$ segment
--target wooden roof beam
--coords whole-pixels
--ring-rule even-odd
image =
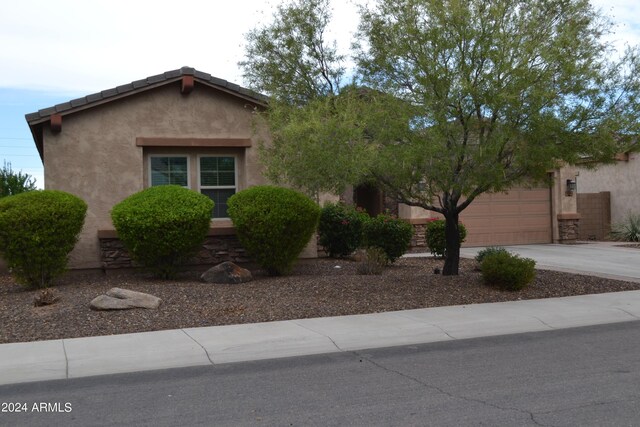
[[[190,75],[183,75],[181,81],[181,92],[183,95],[187,95],[193,90],[194,86],[194,76]]]
[[[62,116],[59,114],[52,114],[50,117],[50,124],[51,130],[53,133],[57,133],[61,132],[62,128]]]

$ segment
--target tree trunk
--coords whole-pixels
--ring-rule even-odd
[[[459,275],[460,244],[460,236],[458,222],[458,213],[449,213],[451,212],[445,214],[445,235],[446,245],[445,262],[443,270],[443,275]]]

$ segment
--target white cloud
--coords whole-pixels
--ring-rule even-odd
[[[176,2],[157,0],[20,0],[3,2],[0,18],[0,88],[34,89],[43,94],[41,108],[50,106],[51,98],[43,93],[56,94],[64,100],[109,88],[187,65],[242,85],[241,71],[236,63],[244,57],[244,35],[258,24],[268,22],[276,5],[281,0],[195,0]],[[640,3],[636,0],[592,0],[592,4],[600,8],[616,22],[616,34],[608,38],[620,50],[625,44],[640,45]],[[358,22],[356,3],[363,3],[369,0],[331,0],[334,20],[328,36],[337,39],[341,53],[348,53]],[[32,157],[16,157],[15,166],[36,177],[39,185],[43,183],[42,168],[35,166],[36,153],[33,147]],[[31,138],[20,118],[20,127],[25,129],[24,134],[10,135]],[[7,106],[11,99],[0,99],[1,104]],[[18,126],[12,122],[11,129]]]
[[[23,0],[3,3],[3,12],[0,16],[0,64],[0,87],[11,87],[61,91],[83,94],[101,90],[187,65],[237,83],[242,83],[241,72],[237,64],[243,57],[244,34],[257,25],[269,21],[277,0],[268,3],[258,0],[235,0],[227,2],[211,0],[194,0],[186,2],[166,2],[155,0],[94,0],[62,0],[46,2],[39,0]],[[627,44],[640,44],[640,2],[626,0],[593,0],[593,4],[617,21],[616,35],[610,38],[618,48]],[[332,0],[334,21],[329,35],[338,39],[340,51],[348,52],[358,20],[356,6],[352,3],[365,0]]]
[[[243,58],[244,34],[257,25],[270,19],[273,7],[264,1],[248,0],[235,0],[230,2],[199,0],[180,2],[168,2],[145,0],[126,1],[120,0],[107,1],[65,0],[46,2],[31,0],[4,3],[0,21],[0,62],[4,65],[0,69],[0,87],[14,87],[87,93],[104,89],[187,65],[237,83],[241,83],[241,72],[236,63]],[[347,50],[351,41],[350,35],[357,25],[357,14],[353,5],[347,1],[333,1],[335,22],[331,32],[340,39],[341,50]]]
[[[591,4],[602,11],[606,16],[610,17],[614,24],[614,34],[607,36],[606,40],[612,42],[618,51],[622,52],[627,45],[633,46],[640,45],[640,3],[634,0],[591,0]]]

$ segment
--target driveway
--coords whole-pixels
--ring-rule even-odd
[[[584,274],[640,282],[640,248],[625,248],[604,242],[602,243],[590,243],[570,245],[550,244],[505,246],[506,249],[523,257],[534,259],[538,268]],[[461,248],[461,256],[471,258],[484,248],[481,247]]]

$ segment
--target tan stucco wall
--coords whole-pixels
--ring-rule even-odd
[[[615,223],[623,221],[629,213],[640,214],[640,153],[629,153],[628,157],[628,161],[617,161],[613,164],[601,165],[596,169],[578,168],[579,174],[577,181],[578,193],[598,193],[604,191],[609,191],[611,195],[611,222]]]
[[[398,217],[405,219],[418,219],[437,218],[442,216],[434,211],[430,211],[419,207],[411,206],[401,203],[398,206]]]
[[[318,256],[317,233],[314,233],[306,246],[301,253],[299,257],[303,259],[310,258],[317,258]],[[339,196],[333,194],[327,193],[323,193],[319,195],[319,196],[317,201],[321,207],[330,202],[334,203],[339,201]]]
[[[566,190],[566,182],[568,179],[575,180],[578,173],[574,166],[566,165],[554,171],[552,175],[553,183],[551,191],[552,219],[552,224],[553,242],[557,243],[561,241],[559,218],[573,215],[577,217],[577,193],[568,194]]]
[[[251,186],[265,183],[257,155],[258,139],[265,136],[264,130],[254,137],[252,125],[253,108],[248,102],[197,83],[190,95],[180,94],[180,82],[137,94],[63,117],[62,132],[53,135],[46,127],[44,133],[45,188],[66,191],[81,197],[89,206],[84,228],[78,243],[70,256],[70,268],[101,268],[97,233],[98,229],[114,229],[109,216],[112,206],[132,194],[143,189],[148,178],[145,158],[150,153],[186,152],[191,153],[232,153],[238,156],[238,190]],[[194,149],[136,147],[136,137],[157,138],[240,138],[253,140],[251,149],[208,148],[202,150]],[[191,183],[195,190],[198,182],[192,178]]]
[[[572,166],[564,166],[553,173],[552,197],[555,205],[554,212],[558,214],[563,213],[573,213],[577,212],[577,198],[575,194],[567,194],[567,180],[575,180],[578,174],[576,168]]]

